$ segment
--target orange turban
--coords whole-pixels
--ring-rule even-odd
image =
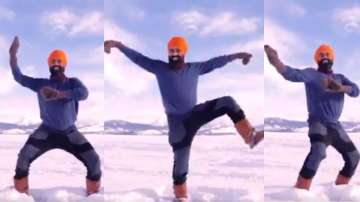
[[[182,54],[186,54],[188,50],[188,46],[187,42],[185,38],[178,36],[174,36],[176,37],[173,37],[169,40],[168,45],[168,49],[176,47],[180,49],[181,53]]]
[[[48,58],[48,63],[49,67],[53,66],[54,65],[59,65],[56,62],[56,60],[60,60],[60,66],[61,66],[65,68],[67,64],[67,57],[64,51],[62,50],[55,50],[52,52],[51,53]]]
[[[314,58],[316,62],[319,62],[321,60],[320,53],[328,53],[329,57],[330,60],[334,61],[335,57],[335,54],[331,46],[326,44],[321,44],[323,45],[320,45],[318,49],[316,51],[314,55]]]

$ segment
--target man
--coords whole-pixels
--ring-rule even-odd
[[[342,112],[344,100],[344,95],[346,94],[352,97],[356,97],[360,94],[358,86],[343,75],[334,72],[332,67],[335,59],[335,54],[333,50],[329,45],[323,44],[315,52],[314,58],[319,68],[296,69],[286,65],[280,60],[276,51],[268,45],[265,46],[265,51],[270,62],[285,79],[294,82],[304,82],[305,86],[307,101],[309,132],[309,136],[311,144],[310,152],[307,156],[300,172],[295,186],[296,188],[309,190],[312,180],[315,175],[320,163],[326,156],[326,148],[330,145],[334,147],[342,156],[345,162],[344,166],[337,176],[335,183],[337,185],[344,184],[348,184],[355,171],[359,161],[359,153],[355,146],[350,139],[338,120]]]
[[[168,62],[149,58],[127,47],[120,42],[111,40],[105,41],[104,46],[105,52],[110,53],[111,48],[117,48],[126,56],[137,65],[156,76],[160,90],[168,121],[169,131],[169,142],[172,147],[174,154],[173,178],[174,186],[174,194],[177,199],[185,201],[188,196],[186,184],[186,178],[188,171],[188,165],[191,143],[196,133],[200,127],[220,116],[227,114],[233,122],[237,130],[251,148],[263,139],[263,132],[257,132],[246,118],[243,111],[232,97],[227,96],[208,101],[197,105],[197,89],[198,77],[219,68],[236,59],[241,59],[244,65],[248,63],[252,55],[248,53],[239,53],[217,57],[204,62],[188,63],[185,62],[185,56],[188,50],[188,46],[186,40],[182,37],[176,37],[172,38],[168,43]]]
[[[29,188],[28,182],[29,168],[32,162],[47,151],[57,148],[62,149],[72,154],[86,166],[87,172],[86,188],[89,195],[99,191],[101,174],[99,157],[92,146],[83,135],[79,132],[74,124],[76,120],[78,111],[78,102],[84,100],[88,97],[88,89],[76,78],[67,78],[64,73],[67,65],[67,58],[63,50],[56,50],[51,53],[48,59],[50,78],[33,78],[22,74],[17,63],[17,54],[19,46],[19,40],[16,36],[9,50],[10,56],[10,65],[14,78],[19,84],[32,90],[37,94],[42,122],[38,129],[32,133],[19,153],[16,168],[14,179],[14,187],[19,192],[28,194]]]

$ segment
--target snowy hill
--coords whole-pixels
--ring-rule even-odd
[[[265,131],[270,132],[303,132],[307,133],[308,129],[308,123],[305,121],[298,121],[272,117],[270,118],[265,118]],[[344,121],[346,122],[341,122],[344,128],[347,132],[360,132],[360,122],[348,122]]]

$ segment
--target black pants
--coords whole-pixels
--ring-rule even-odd
[[[360,154],[351,140],[345,131],[340,124],[326,124],[318,122],[310,123],[309,136],[311,144],[311,148],[309,153],[306,158],[302,168],[299,175],[306,179],[310,179],[314,177],[319,166],[321,161],[326,158],[326,150],[329,145],[333,146],[342,156],[345,163],[339,174],[346,177],[351,177],[354,173],[358,164],[360,158]]]
[[[29,169],[32,162],[46,152],[52,149],[61,149],[66,151],[72,154],[86,166],[87,170],[87,179],[95,181],[99,180],[101,177],[100,159],[98,155],[92,146],[87,140],[76,128],[77,127],[72,127],[67,130],[63,131],[59,131],[51,129],[44,125],[42,125],[32,133],[18,154],[18,158],[15,173],[15,179],[20,179],[29,175]]]
[[[232,97],[226,96],[224,97],[218,98],[195,106],[189,113],[178,115],[172,115],[168,114],[167,116],[169,128],[169,142],[172,147],[174,154],[173,177],[174,184],[181,184],[185,182],[188,171],[191,144],[194,137],[200,127],[216,118],[226,114],[230,117],[234,124],[241,120],[245,118],[244,112],[243,111]]]

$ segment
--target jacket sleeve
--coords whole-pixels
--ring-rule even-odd
[[[86,87],[79,79],[75,78],[71,78],[72,86],[73,87],[69,90],[66,90],[67,95],[68,93],[68,98],[71,99],[78,101],[84,100],[87,99],[89,93],[87,88]]]
[[[316,70],[312,68],[300,69],[293,68],[289,66],[285,66],[284,70],[281,72],[280,73],[285,79],[294,82],[302,82],[306,83],[312,81],[313,79],[315,74],[314,74]]]
[[[343,75],[341,75],[342,83],[344,85],[350,86],[351,88],[351,92],[346,94],[350,95],[349,96],[353,97],[357,97],[359,94],[359,90],[358,85],[351,81]]]
[[[155,60],[143,55],[140,53],[132,49],[125,46],[122,46],[122,47],[118,49],[129,59],[140,67],[147,71],[152,73],[156,73],[158,68],[161,68],[164,63],[163,61],[159,60]]]
[[[11,68],[13,76],[15,80],[16,81],[21,85],[30,89],[36,92],[38,91],[41,86],[42,80],[42,79],[33,78],[22,74],[22,73],[19,67],[15,64],[11,64],[12,67]]]
[[[199,71],[199,74],[202,75],[210,72],[218,68],[220,68],[224,66],[228,63],[234,60],[236,58],[226,55],[222,56],[218,56],[203,62],[199,62],[193,63]]]

